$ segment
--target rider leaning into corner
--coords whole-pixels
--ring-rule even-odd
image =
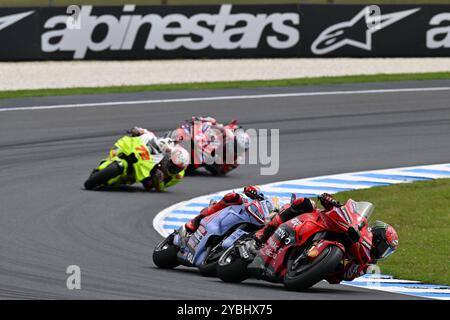
[[[143,181],[143,185],[146,190],[152,190],[154,187],[156,191],[160,192],[164,191],[168,188],[177,184],[184,178],[185,170],[189,163],[189,153],[182,147],[178,145],[170,138],[159,138],[152,132],[146,129],[138,127],[133,127],[128,133],[133,137],[139,137],[142,141],[149,149],[151,153],[155,155],[159,154],[164,156],[163,160],[156,167],[151,177]]]
[[[342,261],[340,269],[326,279],[329,283],[336,284],[342,281],[350,281],[364,274],[370,265],[376,264],[378,260],[385,258],[394,252],[397,248],[399,243],[397,234],[393,227],[381,221],[376,221],[369,229],[372,235],[372,245],[371,256],[372,260],[365,265],[359,265],[354,260],[348,261]],[[320,210],[325,213],[333,210],[342,205],[329,194],[325,193],[318,197],[324,209],[317,208],[314,201],[308,198],[298,198],[286,205],[282,207],[264,227],[254,234],[252,241],[253,250],[256,251],[265,243],[281,224],[286,222],[303,214],[310,213],[316,210]],[[218,202],[202,210],[199,215],[184,225],[189,232],[194,232],[198,227],[202,219],[228,206],[242,204],[247,200],[240,194],[232,192],[227,194]],[[244,194],[251,199],[265,199],[258,187],[248,186],[244,188]]]
[[[221,124],[214,117],[193,117],[189,120],[186,120],[179,128],[172,132],[172,138],[182,144],[185,148],[189,148],[192,140],[194,141],[195,147],[193,150],[195,156],[194,159],[200,165],[207,161],[204,157],[209,157],[213,160],[217,154],[222,154],[222,163],[209,163],[204,167],[209,171],[223,175],[238,167],[240,160],[245,156],[245,152],[249,149],[250,141],[249,135],[238,125],[236,119],[225,125]],[[234,155],[232,159],[228,159],[227,154]]]

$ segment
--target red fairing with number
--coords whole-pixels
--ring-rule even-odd
[[[357,232],[360,236],[358,240],[350,244],[345,244],[339,241],[321,239],[317,240],[313,250],[318,251],[311,255],[318,256],[327,247],[333,245],[338,247],[345,253],[345,259],[355,260],[360,265],[365,266],[371,261],[370,252],[372,236],[367,227],[368,225],[366,218],[362,217],[356,210],[355,201],[349,200],[344,206],[327,211],[315,210],[314,212],[303,214],[281,225],[260,250],[260,254],[267,268],[279,277],[283,277],[286,273],[287,268],[286,263],[288,255],[294,247],[301,247],[309,243],[317,233],[328,232],[333,234],[340,235],[347,233],[348,229],[359,225],[364,226]]]

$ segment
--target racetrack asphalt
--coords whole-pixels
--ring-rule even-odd
[[[242,100],[147,104],[107,107],[0,112],[0,298],[15,299],[276,299],[416,299],[412,297],[384,292],[322,283],[303,293],[286,292],[282,286],[259,281],[247,281],[242,284],[226,284],[215,278],[203,278],[193,269],[181,268],[169,271],[157,269],[152,263],[151,252],[162,237],[152,228],[152,220],[159,211],[177,202],[208,193],[240,186],[344,172],[448,162],[450,154],[450,91],[343,95],[328,95]],[[247,128],[280,128],[280,170],[276,176],[261,176],[258,165],[243,165],[226,177],[220,178],[199,173],[163,194],[146,193],[138,186],[112,191],[84,191],[82,186],[89,173],[107,153],[111,145],[132,126],[139,125],[161,133],[174,128],[192,115],[211,115],[224,122],[235,117]],[[419,82],[377,83],[307,87],[161,92],[0,100],[0,108],[94,102],[257,94],[450,86],[450,81],[425,81]],[[66,285],[66,267],[77,264],[81,269],[81,290],[67,290]]]

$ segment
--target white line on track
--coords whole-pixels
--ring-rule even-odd
[[[65,104],[59,105],[37,106],[13,107],[6,107],[0,108],[0,112],[17,111],[31,111],[40,110],[63,109],[95,107],[108,107],[130,105],[152,104],[167,103],[194,102],[210,101],[233,100],[246,100],[255,99],[278,98],[300,97],[315,96],[342,95],[376,94],[391,93],[427,92],[440,91],[450,91],[450,87],[431,87],[427,88],[411,88],[389,89],[360,90],[342,91],[307,92],[291,93],[269,94],[243,95],[237,95],[210,97],[187,98],[165,99],[145,100],[123,101],[98,102],[79,104]]]

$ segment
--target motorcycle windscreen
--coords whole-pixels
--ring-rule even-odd
[[[374,211],[375,207],[372,203],[363,201],[359,201],[361,202],[354,202],[354,204],[355,212],[359,214],[361,216],[369,220],[372,215]]]

